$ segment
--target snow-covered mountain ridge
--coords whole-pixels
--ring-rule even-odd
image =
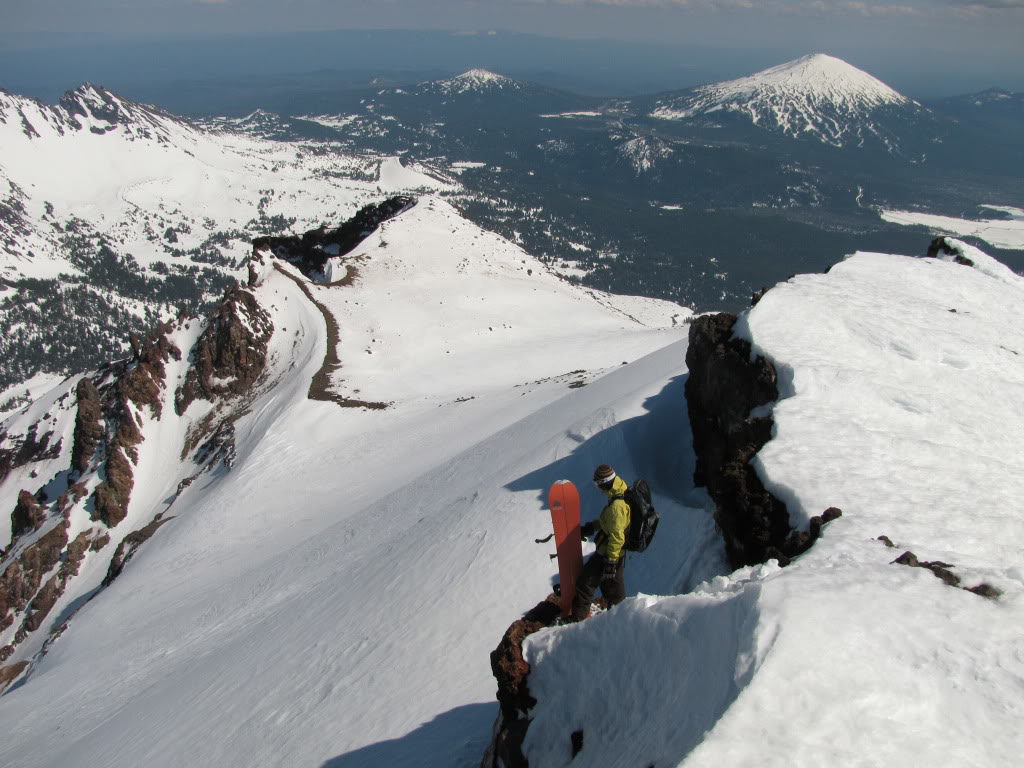
[[[4,549],[1,646],[8,677],[19,674],[103,581],[112,581],[148,536],[194,518],[185,511],[219,485],[218,477],[239,478],[245,493],[271,494],[265,476],[250,488],[250,452],[270,449],[262,439],[277,413],[288,431],[302,411],[322,422],[319,435],[305,446],[315,455],[330,452],[349,478],[346,496],[352,505],[379,503],[382,488],[402,487],[426,469],[625,361],[680,337],[689,311],[675,305],[643,298],[602,295],[570,285],[507,241],[470,225],[442,200],[428,197],[385,222],[350,253],[329,257],[325,283],[314,283],[261,247],[254,253],[249,288],[232,290],[208,322],[178,321],[137,346],[135,359],[68,381],[4,421],[2,503],[13,509],[10,545]],[[320,513],[300,513],[273,536],[296,544],[333,522],[331,503]],[[245,551],[211,539],[219,568],[245,567]],[[386,479],[373,480],[382,451],[403,458]],[[368,450],[368,442],[381,430],[403,439]],[[387,406],[383,412],[370,407],[370,398]],[[270,531],[252,530],[262,540]]]
[[[141,332],[177,314],[178,307],[197,309],[216,300],[230,282],[245,275],[244,266],[254,237],[314,227],[326,220],[344,218],[383,194],[456,188],[392,157],[348,152],[338,146],[310,141],[269,141],[226,130],[211,130],[129,101],[96,86],[84,86],[53,107],[6,93],[0,94],[0,272],[5,283],[0,291],[0,351],[12,364],[3,374],[0,391],[41,371],[63,375],[99,361],[96,351],[114,355],[124,350],[125,333],[115,340],[107,330],[112,325]],[[86,340],[75,349],[68,346],[71,337]]]
[[[436,82],[432,85],[444,93],[455,94],[505,89],[519,89],[523,86],[511,78],[480,68],[474,68],[452,78]]]
[[[781,570],[774,560],[713,579],[686,596],[642,596],[581,626],[541,630],[525,641],[530,693],[537,699],[522,751],[532,764],[561,764],[570,743],[583,744],[574,765],[847,765],[866,760],[871,764],[1013,765],[1023,741],[1014,723],[1023,711],[1016,691],[1024,680],[1023,644],[1016,630],[1024,604],[1024,577],[1017,556],[1024,534],[1014,501],[1021,491],[1019,399],[1024,392],[1023,335],[1019,332],[1024,280],[971,246],[947,239],[936,251],[944,261],[858,252],[824,275],[801,275],[775,287],[737,321],[735,332],[779,371],[779,400],[750,417],[772,416],[772,437],[751,462],[767,488],[785,503],[791,524],[801,528],[827,505],[840,504],[845,514],[825,529],[812,549]],[[606,690],[616,690],[619,707],[597,705]],[[644,659],[642,664],[611,663],[622,658]]]
[[[107,452],[120,451],[134,478],[124,520],[113,526],[91,518],[90,496],[65,496],[66,511],[30,492],[45,521],[4,553],[7,564],[60,527],[79,573],[6,662],[14,684],[0,700],[0,716],[13,727],[0,749],[2,762],[17,766],[269,763],[427,765],[479,765],[496,711],[487,654],[510,619],[548,593],[554,566],[533,539],[550,525],[542,496],[553,479],[577,479],[589,518],[600,505],[586,478],[600,460],[652,483],[663,522],[651,550],[629,561],[627,602],[580,625],[542,630],[525,644],[535,705],[524,749],[533,765],[563,764],[580,729],[580,765],[849,764],[863,756],[1004,764],[1019,752],[1020,641],[1015,631],[1024,581],[1013,559],[1024,535],[1005,513],[1021,490],[1012,437],[1019,431],[1021,278],[965,245],[952,243],[961,262],[858,253],[825,275],[801,276],[770,290],[736,326],[779,371],[780,398],[770,409],[776,428],[753,464],[798,528],[828,505],[844,509],[812,548],[783,570],[771,562],[729,573],[709,506],[687,481],[689,442],[683,400],[685,317],[672,305],[590,293],[552,275],[518,248],[467,223],[442,199],[423,197],[345,256],[331,257],[318,284],[264,250],[254,256],[252,281],[217,320],[177,324],[154,349],[164,368],[154,407],[130,399],[149,385],[126,389],[100,377],[124,396],[141,442],[110,435],[112,413],[81,482],[94,494]],[[68,484],[78,421],[79,377],[4,422],[8,434],[64,437],[58,454],[13,468],[1,489],[8,504],[42,483],[55,493]],[[1003,593],[993,600],[949,587],[927,571],[892,563],[905,548],[923,561],[948,563],[967,587],[985,581]],[[117,541],[159,525],[107,589],[84,601],[108,572]],[[339,367],[327,370],[327,389],[340,397],[387,403],[380,411],[309,398],[336,338]],[[76,608],[69,625],[28,672],[19,667]],[[188,401],[175,396],[195,374],[211,392]],[[33,527],[41,514],[25,500],[19,521]],[[909,741],[891,739],[892,717],[904,725]],[[62,581],[59,559],[39,582]],[[616,690],[620,707],[605,706],[605,690]],[[243,372],[252,383],[231,392]]]
[[[668,120],[680,120],[708,117],[720,112],[741,115],[756,125],[796,138],[808,138],[837,146],[862,145],[869,140],[890,141],[890,130],[884,125],[885,111],[925,112],[921,106],[870,75],[837,58],[823,54],[812,54],[739,79],[698,87],[689,94],[659,101],[651,113],[653,117]]]

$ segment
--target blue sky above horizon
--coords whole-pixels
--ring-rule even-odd
[[[76,49],[132,42],[251,37],[337,29],[430,30],[485,35],[495,30],[583,40],[619,40],[663,46],[698,46],[736,59],[735,74],[743,73],[745,50],[777,50],[780,57],[818,51],[830,52],[883,77],[896,72],[924,84],[933,70],[936,88],[957,66],[976,74],[972,82],[1024,90],[1024,0],[63,0],[0,0],[0,50],[6,62],[16,60],[18,51]],[[438,64],[424,60],[424,69]]]

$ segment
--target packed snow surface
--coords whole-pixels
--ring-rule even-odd
[[[988,205],[980,207],[1005,213],[1011,218],[973,220],[911,211],[884,210],[879,213],[884,220],[901,225],[917,225],[927,227],[937,234],[949,234],[961,237],[971,236],[982,240],[997,248],[1024,250],[1024,209],[1008,206],[994,206]]]
[[[670,120],[686,119],[723,110],[744,115],[756,124],[775,129],[795,138],[812,138],[839,146],[877,130],[872,123],[873,111],[883,107],[909,105],[913,102],[874,77],[840,59],[823,54],[813,54],[737,79],[699,87],[690,95],[659,102],[652,113],[654,117]]]
[[[712,579],[687,595],[636,597],[582,625],[541,631],[527,641],[531,692],[538,698],[525,745],[531,765],[569,765],[570,732],[583,729],[583,749],[572,766],[773,766],[878,765],[1013,766],[1024,749],[1024,636],[1023,519],[1017,510],[1024,491],[1024,460],[1019,447],[1024,428],[1024,280],[976,249],[959,243],[976,268],[935,260],[858,252],[823,275],[803,275],[775,287],[737,323],[737,332],[773,361],[779,373],[781,397],[774,409],[774,437],[758,454],[756,467],[768,487],[786,503],[797,526],[831,505],[844,510],[810,551],[782,570],[774,562]],[[965,588],[987,583],[1003,592],[994,600],[945,584],[930,571],[892,563],[904,551],[947,564]]]

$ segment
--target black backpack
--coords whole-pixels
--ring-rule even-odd
[[[649,488],[647,482],[641,479],[636,481],[624,494],[617,495],[612,498],[623,499],[630,507],[630,523],[626,534],[625,549],[629,551],[642,552],[648,547],[655,534],[660,518],[653,505]]]

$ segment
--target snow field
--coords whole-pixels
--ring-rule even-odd
[[[937,234],[950,234],[960,237],[976,237],[997,248],[1020,250],[1024,248],[1024,210],[1006,206],[982,206],[999,211],[1003,211],[1011,215],[1011,219],[990,219],[974,220],[909,211],[889,210],[881,210],[880,215],[883,220],[907,226],[917,225],[927,227]]]

